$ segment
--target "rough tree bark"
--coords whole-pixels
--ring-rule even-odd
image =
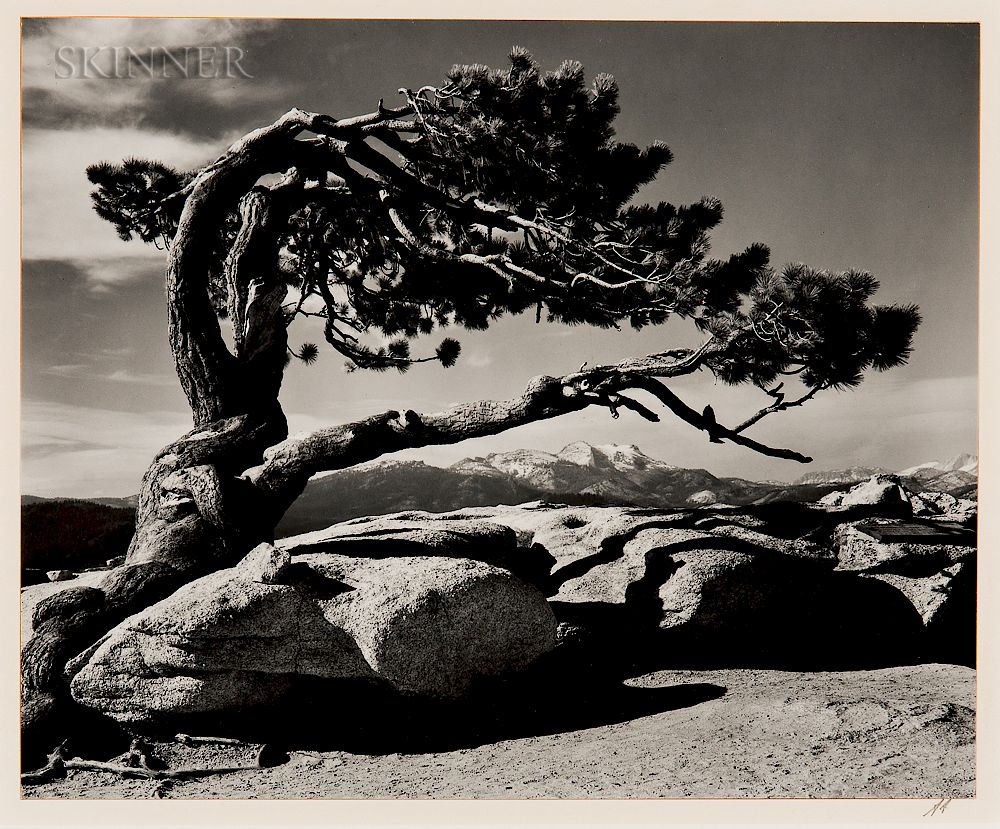
[[[344,122],[294,109],[269,126],[248,134],[199,174],[177,197],[185,200],[165,271],[170,341],[176,372],[192,410],[195,429],[160,451],[141,480],[136,531],[124,565],[110,572],[97,588],[70,588],[36,606],[32,636],[22,651],[22,736],[25,761],[59,743],[70,729],[74,706],[68,692],[69,663],[120,621],[200,575],[234,564],[261,541],[273,540],[274,527],[314,473],[345,468],[401,449],[457,442],[595,406],[607,407],[615,418],[622,407],[654,421],[658,416],[646,405],[626,394],[629,389],[649,393],[672,413],[716,439],[726,439],[762,453],[807,463],[810,459],[793,451],[765,446],[707,419],[678,399],[660,380],[693,373],[729,344],[711,338],[698,350],[683,349],[579,371],[566,377],[535,377],[520,396],[505,401],[481,401],[430,414],[391,411],[299,438],[287,439],[287,425],[278,401],[287,345],[282,306],[286,288],[278,273],[278,241],[281,226],[305,195],[303,174],[288,159],[357,177],[345,159],[360,160],[378,175],[399,179],[403,174],[362,143],[367,135],[384,137],[413,128],[412,122],[395,120],[413,111],[380,108],[377,112]],[[235,349],[228,349],[208,293],[210,252],[222,216],[236,204],[242,221],[224,264]],[[449,204],[497,227],[518,227],[517,219],[492,206],[465,202]],[[410,180],[403,182],[429,200],[448,201],[449,197]],[[262,176],[283,173],[279,182],[261,187]],[[323,139],[293,140],[306,129]],[[518,273],[508,261],[505,273]]]
[[[287,436],[287,426],[277,398],[285,356],[285,326],[280,317],[285,285],[276,276],[276,222],[272,222],[273,192],[294,190],[295,176],[270,189],[253,186],[271,167],[274,147],[288,138],[285,118],[274,124],[243,137],[217,162],[201,172],[188,187],[178,227],[169,252],[166,273],[169,340],[177,374],[192,411],[195,429],[159,452],[145,474],[140,487],[136,529],[124,566],[111,572],[97,588],[72,588],[38,605],[33,616],[33,634],[22,650],[22,747],[25,758],[65,736],[73,705],[68,693],[67,662],[128,615],[164,597],[197,576],[234,563],[255,544],[271,536],[275,522],[256,500],[253,489],[240,481],[240,473],[261,460],[263,450]],[[244,221],[226,262],[227,280],[236,290],[231,298],[239,325],[235,355],[227,348],[208,291],[212,238],[230,203],[245,194],[239,206]]]

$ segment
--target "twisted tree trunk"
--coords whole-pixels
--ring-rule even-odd
[[[191,407],[196,428],[158,453],[141,482],[134,535],[123,567],[115,569],[95,588],[71,588],[38,604],[33,614],[33,635],[21,650],[22,756],[27,760],[67,736],[74,707],[67,688],[73,672],[66,664],[123,619],[201,575],[233,564],[260,541],[270,539],[282,513],[239,475],[262,460],[264,450],[287,437],[287,425],[278,401],[287,341],[281,305],[286,289],[277,272],[278,225],[271,201],[293,194],[299,183],[294,176],[270,188],[256,188],[253,183],[268,170],[268,145],[284,135],[280,123],[237,142],[226,156],[228,163],[209,166],[195,179],[188,193],[166,267],[169,339],[177,374]],[[230,306],[238,315],[235,355],[227,349],[208,291],[211,249],[226,211],[238,200],[244,222],[226,260],[226,275],[231,287]]]
[[[248,134],[199,174],[183,192],[185,201],[166,267],[169,337],[177,374],[192,411],[195,429],[160,451],[141,480],[136,531],[124,565],[110,572],[96,588],[72,587],[38,604],[34,612],[32,636],[22,651],[22,757],[27,764],[67,737],[74,714],[68,682],[95,644],[117,623],[201,575],[232,565],[262,541],[272,540],[275,526],[314,473],[353,466],[402,449],[458,442],[598,405],[608,408],[615,418],[623,407],[653,421],[659,418],[649,407],[623,392],[633,389],[649,393],[671,412],[716,440],[726,439],[765,454],[806,462],[811,459],[792,451],[765,446],[739,434],[752,420],[732,431],[688,407],[659,380],[696,372],[731,343],[711,338],[700,348],[671,351],[557,377],[535,377],[521,395],[505,401],[480,401],[429,414],[391,411],[291,440],[278,398],[286,357],[285,285],[277,265],[282,227],[306,195],[303,176],[287,162],[338,165],[344,176],[359,177],[344,161],[344,146],[366,159],[363,142],[340,146],[328,136],[338,130],[360,132],[383,125],[394,113],[381,109],[376,113],[341,123],[294,109],[271,125]],[[215,248],[224,216],[237,209],[242,221],[224,263],[235,350],[228,350],[208,291]],[[464,203],[453,206],[499,226],[508,219],[492,210]],[[328,138],[320,143],[291,140],[304,128]],[[285,173],[281,180],[266,187],[257,183],[268,173]],[[768,412],[798,404],[778,401]]]

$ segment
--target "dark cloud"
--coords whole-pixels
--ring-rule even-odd
[[[341,116],[372,110],[380,97],[394,101],[399,87],[441,82],[452,63],[503,64],[512,45],[525,45],[547,69],[568,58],[581,60],[590,72],[612,71],[623,89],[623,128],[645,132],[673,102],[684,108],[670,113],[680,123],[692,116],[686,109],[696,107],[713,128],[740,129],[750,126],[769,107],[788,106],[789,96],[803,107],[803,117],[813,117],[815,95],[826,96],[818,116],[842,115],[854,95],[864,98],[885,87],[884,80],[901,78],[903,86],[892,91],[908,98],[946,86],[955,92],[950,101],[964,100],[977,82],[977,25],[932,25],[703,23],[332,20],[223,21],[207,31],[198,28],[184,44],[240,48],[244,54],[241,64],[253,79],[53,80],[54,65],[25,81],[24,125],[66,127],[118,123],[202,137],[222,136],[266,123],[293,105]],[[97,36],[81,33],[79,42],[56,39],[50,25],[25,30],[25,49],[53,50],[59,44],[89,45]],[[141,51],[155,38],[157,20],[153,20],[127,45]],[[871,101],[889,112],[903,110],[903,100]]]
[[[81,108],[77,100],[44,88],[28,88],[23,91],[23,126],[27,129],[45,129],[68,130],[107,127],[109,123],[188,136],[198,139],[221,137],[234,132],[241,133],[274,118],[286,109],[279,94],[269,95],[250,92],[245,98],[236,97],[220,103],[207,87],[212,81],[190,81],[185,84],[166,82],[154,87],[147,84],[136,88],[134,96],[126,100],[109,100],[100,105]],[[111,81],[90,81],[85,83],[115,83]]]
[[[52,30],[58,20],[51,18],[30,18],[26,17],[21,19],[21,25],[22,37],[26,40],[39,37],[44,34]]]
[[[253,123],[263,111],[269,111],[287,92],[283,78],[272,72],[259,75],[258,65],[277,45],[269,30],[278,26],[268,21],[213,20],[80,20],[77,26],[65,20],[34,21],[24,29],[23,125],[27,128],[69,129],[114,125],[136,127],[198,137],[217,136]],[[212,78],[198,77],[199,47],[212,57],[206,74],[220,74]],[[102,72],[114,77],[93,77]]]

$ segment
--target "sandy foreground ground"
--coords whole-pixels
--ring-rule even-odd
[[[350,747],[287,745],[289,761],[273,768],[256,768],[166,784],[145,780],[124,780],[108,773],[72,770],[64,780],[24,788],[23,797],[123,799],[165,798],[351,798],[692,798],[795,797],[822,798],[909,798],[972,797],[975,793],[975,671],[958,665],[929,664],[876,670],[814,673],[761,670],[660,670],[625,680],[613,689],[574,698],[572,685],[560,689],[525,720],[507,711],[504,726],[450,735],[442,744],[391,751],[391,740],[374,751],[364,748],[364,729],[357,731]],[[257,746],[203,746],[196,749],[166,742],[153,747],[172,769],[252,765]]]

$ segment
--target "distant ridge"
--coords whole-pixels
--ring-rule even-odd
[[[757,482],[739,478],[718,477],[702,469],[679,468],[648,455],[635,445],[594,445],[578,440],[555,453],[538,450],[522,449],[463,459],[444,469],[413,461],[379,461],[312,480],[277,528],[280,536],[322,528],[337,520],[408,510],[446,511],[467,506],[491,506],[537,500],[574,504],[641,506],[664,508],[689,508],[719,504],[741,505],[782,501],[814,501],[829,493],[888,470],[876,467],[852,467],[842,470],[809,473],[793,483]],[[913,491],[937,490],[963,497],[976,492],[976,475],[962,469],[944,470],[958,459],[936,467],[922,467],[915,476],[904,476],[903,484]],[[974,464],[975,458],[964,455],[959,467]]]
[[[796,484],[854,483],[866,480],[876,474],[885,474],[891,471],[880,467],[855,466],[839,470],[811,472],[802,476],[795,481]]]
[[[783,501],[809,502],[887,470],[859,465],[845,469],[807,473],[793,483],[757,482],[739,478],[718,477],[705,470],[677,467],[645,454],[637,445],[593,445],[578,440],[555,453],[523,449],[467,458],[443,468],[417,461],[381,460],[314,478],[277,527],[279,537],[322,528],[349,518],[414,510],[447,511],[469,506],[492,506],[542,500],[569,504],[690,508],[719,504],[742,505]],[[946,462],[929,462],[898,473],[910,491],[941,491],[960,497],[976,496],[978,462],[974,455],[960,455]],[[134,497],[86,499],[97,508],[135,509]],[[69,499],[45,499],[24,495],[21,502],[36,511],[49,504]]]
[[[963,472],[978,476],[978,457],[970,454],[959,454],[945,463],[934,461],[928,462],[903,470],[898,474],[905,475],[912,475],[921,470],[932,470],[940,472]]]

